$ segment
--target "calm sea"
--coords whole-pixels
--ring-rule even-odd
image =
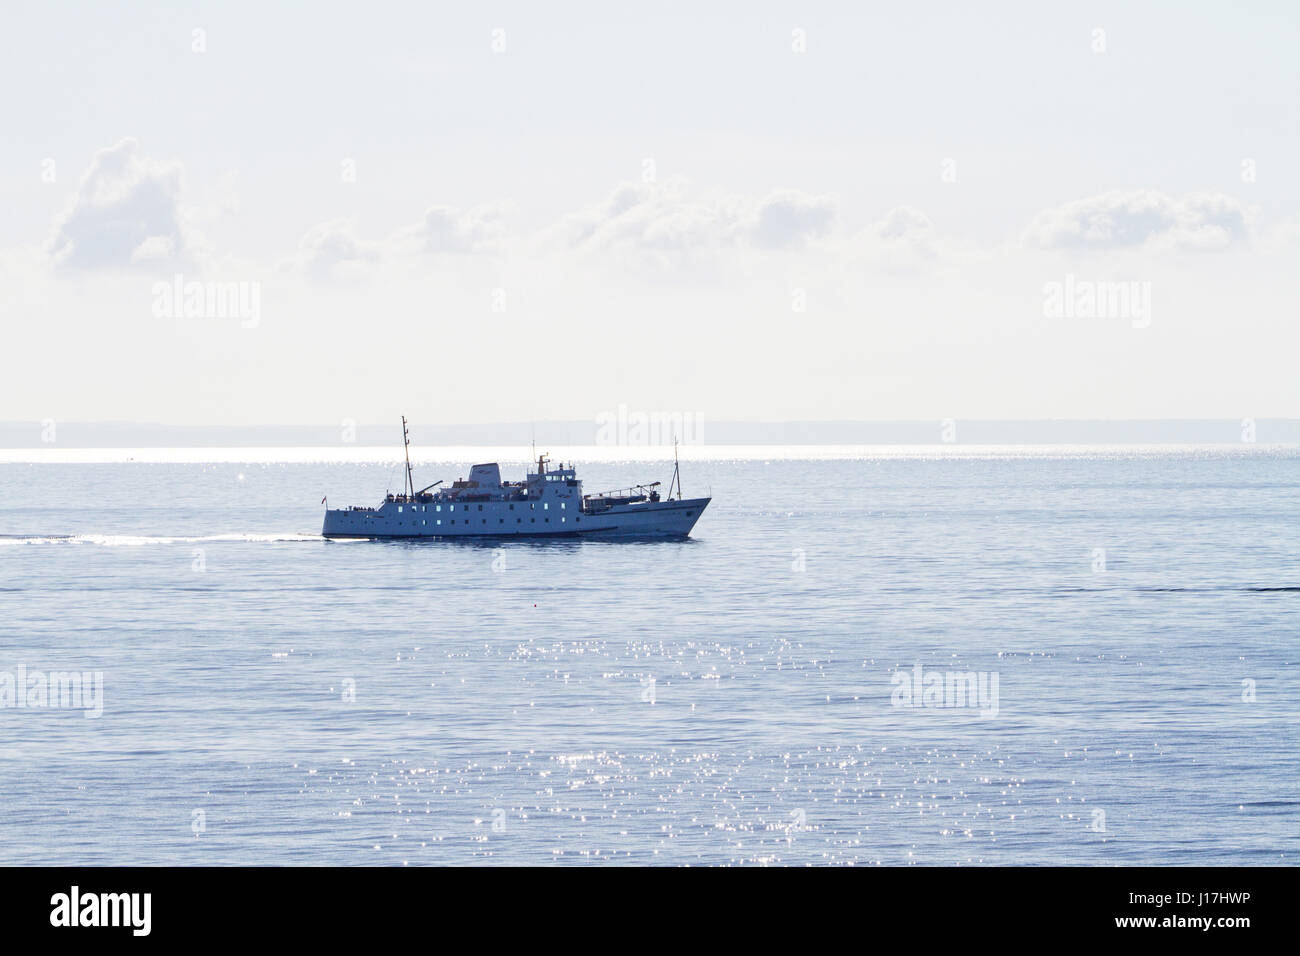
[[[1264,449],[1187,452],[893,454],[846,460],[698,460],[683,469],[687,495],[714,495],[691,540],[674,542],[332,543],[318,538],[324,494],[332,504],[373,503],[399,483],[391,463],[0,464],[0,864],[856,863],[861,864],[1294,864],[1300,856],[1297,725],[1300,702],[1300,452]],[[662,462],[578,463],[589,492],[670,475]],[[20,674],[39,683],[56,671],[86,674],[82,697],[15,699]],[[421,464],[417,479],[463,475],[469,462]]]

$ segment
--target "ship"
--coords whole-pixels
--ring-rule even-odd
[[[410,457],[410,434],[405,416],[402,421],[406,460],[405,483],[401,494],[388,493],[381,505],[329,509],[327,499],[322,534],[325,538],[376,539],[465,538],[687,538],[712,497],[685,499],[681,491],[680,468],[675,449],[673,476],[666,493],[661,495],[659,481],[596,494],[585,494],[573,463],[558,462],[553,468],[546,454],[538,455],[535,471],[529,471],[521,482],[502,481],[498,462],[472,464],[467,478],[460,478],[447,487],[442,479],[416,491]]]

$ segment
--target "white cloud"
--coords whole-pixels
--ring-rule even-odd
[[[881,219],[869,223],[842,241],[828,239],[825,250],[837,253],[840,260],[834,267],[857,273],[864,269],[873,274],[899,275],[930,271],[940,260],[970,259],[971,252],[963,243],[937,236],[932,221],[926,214],[911,206],[902,205],[890,209]]]
[[[425,256],[502,254],[514,249],[528,249],[533,256],[566,256],[610,252],[647,264],[665,265],[714,250],[794,250],[814,239],[826,237],[836,216],[832,199],[790,190],[775,191],[763,198],[723,195],[694,195],[685,181],[675,180],[664,183],[625,183],[616,187],[603,201],[562,217],[557,222],[531,233],[513,232],[506,223],[511,206],[504,202],[485,203],[463,212],[447,206],[431,206],[418,221],[377,240],[359,238],[351,220],[335,220],[315,225],[302,239],[292,266],[317,280],[384,263],[416,264]]]
[[[555,244],[592,250],[607,249],[635,249],[664,252],[706,248],[730,240],[728,217],[714,204],[690,199],[685,181],[673,180],[663,183],[624,183],[619,185],[602,201],[565,217],[552,228],[544,231],[541,239],[545,245]]]
[[[420,222],[400,231],[395,238],[396,242],[414,241],[419,251],[436,254],[443,253],[470,253],[496,251],[508,235],[504,220],[509,207],[504,203],[490,203],[475,207],[462,214],[451,207],[438,206],[428,209]]]
[[[358,265],[377,260],[381,252],[380,244],[364,240],[356,236],[353,223],[346,219],[336,219],[316,225],[300,240],[296,263],[299,269],[314,278],[326,278],[346,271]]]
[[[315,279],[358,274],[367,267],[391,263],[417,264],[424,256],[493,253],[502,251],[511,238],[504,221],[509,204],[499,202],[480,205],[463,213],[446,206],[431,207],[418,222],[401,228],[385,238],[370,240],[358,235],[353,220],[337,219],[315,224],[302,238],[290,267]]]
[[[477,257],[485,268],[507,268],[516,276],[523,262],[543,263],[553,276],[590,270],[589,257],[601,257],[604,265],[659,277],[667,271],[686,282],[723,274],[764,275],[781,261],[805,275],[837,268],[902,273],[929,268],[953,251],[953,244],[937,237],[929,216],[912,206],[897,206],[880,219],[852,232],[841,229],[835,198],[786,188],[753,196],[695,190],[685,180],[675,179],[659,183],[621,183],[601,200],[529,232],[508,225],[509,204],[495,201],[463,211],[447,206],[430,207],[419,220],[378,239],[362,239],[351,220],[335,220],[314,226],[303,238],[290,267],[316,280],[361,275],[384,269],[389,281],[405,281],[430,274],[429,257]],[[443,274],[482,277],[469,262],[442,262],[437,271]]]
[[[1155,191],[1113,191],[1064,204],[1038,213],[1023,237],[1028,245],[1044,248],[1084,248],[1111,249],[1146,245],[1191,250],[1214,250],[1245,242],[1248,237],[1246,209],[1232,197],[1216,193],[1194,193],[1178,197]]]
[[[750,235],[758,245],[768,248],[783,248],[800,244],[806,240],[820,238],[828,233],[836,217],[834,202],[831,197],[812,195],[793,190],[779,190],[768,195],[759,205]]]
[[[925,214],[909,206],[900,206],[893,209],[878,223],[873,226],[873,232],[882,239],[917,240],[928,237],[932,228],[932,222]]]
[[[155,265],[162,261],[178,265],[191,263],[195,255],[194,237],[185,227],[181,210],[182,174],[181,164],[161,162],[141,156],[137,142],[129,138],[96,152],[69,208],[57,223],[55,236],[47,248],[56,265],[70,269],[96,269],[129,268],[144,264]]]
[[[604,201],[566,217],[545,235],[567,245],[593,249],[627,249],[661,253],[690,253],[725,247],[750,246],[772,249],[789,248],[827,235],[835,219],[834,199],[791,190],[777,190],[762,198],[712,194],[693,195],[686,181],[675,179],[660,183],[624,183],[615,188]]]

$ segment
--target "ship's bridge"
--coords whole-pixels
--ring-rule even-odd
[[[556,468],[548,467],[548,460],[544,455],[538,458],[538,471],[527,473],[525,484],[530,497],[581,497],[581,481],[576,478],[576,471],[572,462],[567,465],[561,462]]]
[[[576,472],[572,464],[566,467],[561,463],[557,468],[545,468],[540,472],[527,474],[530,482],[537,481],[555,482],[560,481],[571,481],[576,480]]]

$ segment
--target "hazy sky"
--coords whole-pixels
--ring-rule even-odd
[[[203,424],[327,423],[343,419],[457,422],[590,418],[619,406],[721,419],[1300,417],[1300,105],[1300,8],[1293,3],[883,4],[423,4],[7,4],[1,37],[0,216],[0,420],[116,419]],[[243,283],[245,313],[213,315],[206,295],[222,283]],[[203,294],[199,316],[163,297],[179,275]],[[1123,283],[1124,300],[1091,309],[1099,283]]]

